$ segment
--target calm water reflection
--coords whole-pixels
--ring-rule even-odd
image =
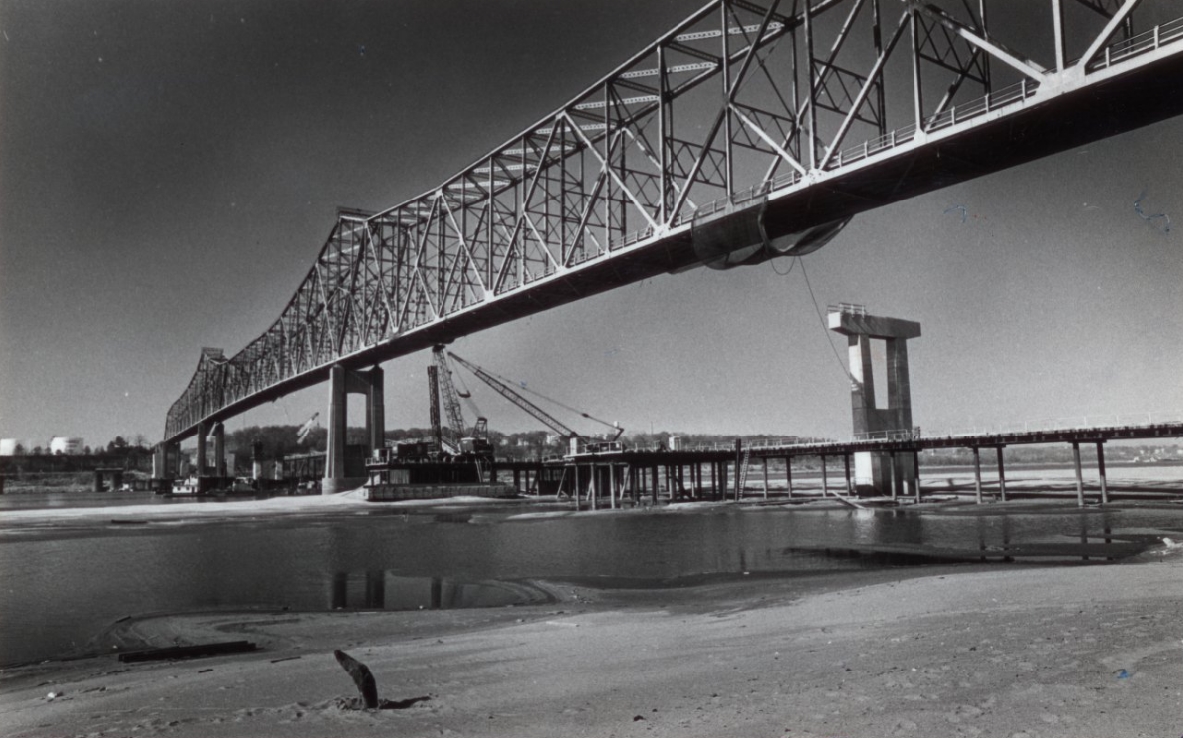
[[[1183,538],[1183,511],[1143,509],[1077,511],[1061,509],[1052,514],[920,514],[902,511],[771,509],[748,511],[731,509],[706,513],[630,514],[517,520],[485,511],[422,515],[348,513],[337,517],[153,522],[147,525],[1,531],[0,566],[4,593],[0,600],[0,664],[47,657],[83,647],[94,634],[124,615],[223,608],[289,608],[302,611],[347,608],[417,609],[505,605],[539,598],[522,580],[550,579],[618,586],[679,585],[703,576],[742,576],[744,572],[795,574],[845,571],[946,560],[1102,560],[1133,555],[1163,535]]]

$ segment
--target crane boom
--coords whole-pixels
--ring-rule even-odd
[[[440,383],[442,399],[455,442],[459,444],[460,440],[465,434],[464,424],[458,397],[451,378],[451,371],[446,359],[443,345],[437,345],[433,350],[434,357]]]
[[[429,382],[429,402],[431,429],[438,450],[443,448],[443,432],[440,412],[438,366],[433,364],[427,367]]]
[[[306,438],[315,426],[319,413],[320,412],[316,412],[303,424],[297,432],[297,443],[302,443]]]
[[[580,435],[523,397],[515,390],[483,370],[482,368],[471,363],[451,352],[447,352],[449,357],[468,369],[476,376],[504,397],[525,411],[551,429],[567,437],[583,438]]]

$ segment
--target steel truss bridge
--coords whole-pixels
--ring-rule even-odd
[[[714,0],[550,114],[424,194],[376,213],[342,209],[304,280],[272,326],[234,356],[206,348],[188,385],[167,413],[165,443],[194,434],[199,423],[214,423],[327,378],[331,367],[362,368],[625,284],[703,264],[720,269],[818,249],[856,214],[1183,113],[1183,0]]]

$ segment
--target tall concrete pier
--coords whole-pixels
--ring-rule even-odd
[[[885,436],[893,432],[909,432],[913,430],[907,340],[921,336],[919,323],[895,318],[869,315],[863,305],[841,304],[828,310],[828,325],[831,330],[847,336],[849,349],[849,370],[851,378],[853,433],[857,436]],[[914,454],[908,453],[879,452],[860,452],[855,454],[855,483],[859,490],[903,494],[913,492],[917,483],[917,471]],[[883,340],[885,348],[887,405],[882,408],[877,404],[871,340]]]
[[[347,398],[350,393],[366,395],[366,421],[367,443],[371,450],[384,444],[385,425],[384,420],[384,371],[376,366],[366,372],[349,370],[337,364],[330,371],[325,474],[322,486],[322,494],[333,494],[361,484],[365,480],[364,469],[350,471],[346,467]]]

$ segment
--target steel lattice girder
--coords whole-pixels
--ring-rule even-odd
[[[993,29],[987,0],[715,0],[561,107],[430,191],[376,214],[343,209],[308,274],[273,326],[231,358],[205,351],[189,385],[167,413],[166,442],[192,434],[200,421],[216,421],[323,380],[332,365],[365,366],[627,283],[703,262],[695,240],[713,224],[746,220],[765,240],[843,219],[862,211],[1181,113],[1179,95],[1158,95],[1151,106],[1142,93],[1179,74],[1183,55],[1183,0],[1031,0],[1021,12],[1053,15],[1053,32],[1039,37],[1011,19],[1002,32]],[[1088,125],[1103,116],[1106,128]]]

